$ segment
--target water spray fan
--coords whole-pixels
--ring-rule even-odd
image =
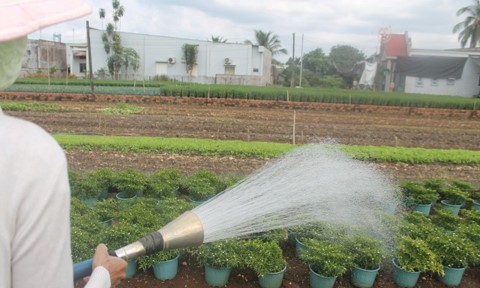
[[[400,200],[395,196],[396,188],[385,175],[366,163],[347,157],[335,144],[311,144],[295,149],[199,206],[182,214],[159,230],[151,233],[135,242],[111,252],[112,255],[128,260],[163,250],[198,246],[204,243],[231,238],[248,236],[271,230],[290,227],[315,222],[325,222],[331,224],[359,228],[385,242],[389,241],[393,227],[388,223],[383,221],[385,213],[393,213]],[[92,259],[74,265],[74,280],[91,274]]]

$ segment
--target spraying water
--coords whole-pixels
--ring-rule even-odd
[[[367,164],[350,158],[340,151],[335,144],[313,144],[306,145],[291,152],[213,198],[193,210],[203,224],[204,234],[204,243],[230,238],[246,236],[256,233],[320,221],[335,225],[343,225],[360,228],[383,240],[390,239],[390,229],[381,216],[399,204],[395,196],[395,187],[387,177]]]

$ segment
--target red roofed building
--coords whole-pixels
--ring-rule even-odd
[[[398,83],[400,77],[396,71],[396,64],[398,57],[405,57],[409,55],[409,51],[411,46],[411,41],[406,31],[404,34],[393,34],[388,32],[386,33],[382,33],[381,37],[380,60],[382,64],[385,75],[385,79],[384,88],[385,91],[395,91],[395,83]]]

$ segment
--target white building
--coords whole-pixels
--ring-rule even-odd
[[[480,49],[461,49],[445,50],[423,49],[415,49],[411,47],[411,40],[406,32],[403,34],[389,34],[388,37],[382,38],[380,58],[384,80],[384,90],[411,93],[441,95],[448,95],[468,97],[479,94],[480,90]]]
[[[272,57],[271,52],[262,46],[234,43],[216,43],[207,41],[141,34],[120,32],[123,47],[133,48],[140,55],[140,67],[135,76],[132,70],[126,71],[122,68],[121,79],[151,79],[156,76],[163,76],[180,81],[210,84],[231,84],[264,86],[272,83],[271,66]],[[92,61],[93,73],[104,67],[107,71],[107,55],[104,49],[102,38],[103,30],[94,29],[90,28]],[[72,73],[78,76],[85,76],[80,72],[82,63],[88,63],[88,52],[83,59],[86,50],[81,47],[70,46],[70,53],[67,57]],[[182,48],[184,44],[198,45],[197,63],[190,76],[187,71],[185,62],[182,58],[183,52]]]
[[[442,50],[418,49],[411,49],[408,57],[404,59],[400,58],[397,64],[397,71],[403,76],[404,83],[399,83],[400,86],[405,86],[405,93],[414,93],[440,95],[453,95],[467,97],[471,97],[480,93],[480,52],[476,52],[468,49],[464,49],[456,51]]]

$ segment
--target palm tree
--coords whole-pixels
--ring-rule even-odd
[[[270,31],[269,32],[265,32],[261,30],[255,30],[255,33],[256,45],[263,46],[271,52],[273,57],[274,56],[280,54],[287,54],[287,50],[283,48],[279,39],[279,36]],[[253,44],[250,40],[246,40],[245,43],[249,44]]]
[[[103,23],[104,18],[105,20],[106,12],[104,8],[100,8],[99,11],[99,16],[102,22],[102,31],[104,26]]]
[[[215,43],[225,43],[229,40],[227,39],[225,39],[221,36],[213,36],[212,34],[211,38],[210,42],[211,41]]]
[[[474,4],[462,8],[457,11],[456,15],[459,16],[465,14],[466,18],[461,22],[457,24],[453,27],[453,33],[459,32],[458,39],[460,42],[463,49],[466,45],[468,41],[470,41],[469,48],[476,48],[477,44],[480,39],[480,0],[473,0]]]

